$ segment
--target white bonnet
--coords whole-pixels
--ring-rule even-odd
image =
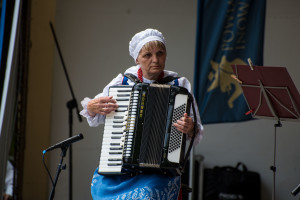
[[[161,42],[165,45],[166,42],[162,34],[162,33],[155,29],[146,29],[146,30],[139,32],[134,35],[129,43],[129,53],[133,58],[135,62],[141,49],[145,44],[151,41],[156,41],[156,40]]]

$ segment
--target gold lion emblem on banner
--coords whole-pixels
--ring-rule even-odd
[[[233,73],[233,71],[231,65],[237,64],[241,65],[245,65],[246,64],[243,60],[239,58],[235,58],[231,63],[227,60],[225,54],[221,59],[220,63],[215,62],[211,60],[210,63],[211,63],[212,71],[209,73],[208,78],[212,82],[210,86],[208,87],[207,91],[209,92],[217,88],[219,88],[222,93],[227,93],[229,94],[234,89],[234,91],[230,97],[227,102],[228,106],[232,109],[234,106],[233,102],[242,94],[242,90],[238,82],[231,77]],[[232,87],[233,84],[234,88]]]

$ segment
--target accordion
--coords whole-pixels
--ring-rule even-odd
[[[132,86],[113,86],[109,88],[109,94],[117,101],[118,109],[107,115],[105,121],[98,173],[104,175],[114,175],[144,171],[157,171],[165,173],[171,170],[179,172],[184,163],[186,147],[186,135],[177,130],[172,124],[182,117],[184,113],[189,113],[192,100],[191,94],[183,87],[168,85],[139,83]]]

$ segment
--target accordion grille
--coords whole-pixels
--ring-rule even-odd
[[[168,112],[169,92],[170,89],[165,87],[150,87],[148,93],[148,98],[146,108],[144,127],[141,145],[141,151],[140,155],[139,162],[141,166],[145,166],[157,168],[160,166],[162,155],[166,122]]]
[[[176,150],[181,148],[182,134],[181,132],[177,130],[175,126],[172,125],[171,129],[170,140],[168,151],[170,153]],[[174,123],[182,117],[186,110],[186,104],[182,104],[182,105],[176,108],[173,113],[172,124]]]

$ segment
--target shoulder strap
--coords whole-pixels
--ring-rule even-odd
[[[182,77],[178,77],[169,76],[165,77],[155,82],[159,84],[164,84],[168,83],[172,81],[175,81],[175,84],[178,85],[178,79]],[[135,83],[141,83],[141,81],[134,75],[130,73],[126,73],[128,74],[123,74],[123,76],[127,78],[128,79],[129,79]],[[124,79],[123,82],[125,81],[127,82],[127,80],[126,79]],[[124,83],[123,84],[123,85],[126,84],[126,83]]]
[[[166,76],[168,77],[165,77],[157,81],[157,83],[161,84],[165,84],[178,79],[181,77]]]
[[[123,75],[123,76],[129,79],[135,83],[141,83],[141,82],[135,75],[128,73],[126,74]]]

